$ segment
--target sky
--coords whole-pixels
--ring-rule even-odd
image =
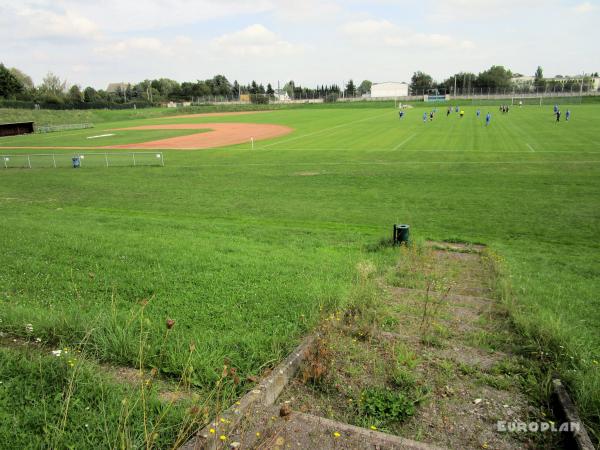
[[[0,62],[9,67],[16,67],[32,77],[34,83],[40,83],[47,72],[51,71],[72,84],[105,89],[109,82],[136,82],[146,79],[165,77],[180,81],[193,81],[223,74],[231,81],[282,84],[292,79],[298,84],[310,87],[320,84],[345,84],[351,77],[357,84],[365,78],[374,82],[409,81],[413,72],[422,70],[439,81],[459,71],[479,72],[497,64],[526,75],[533,75],[537,66],[542,66],[546,76],[600,72],[600,52],[597,47],[596,26],[600,18],[600,0],[423,0],[419,2],[400,0],[179,0],[0,0]]]

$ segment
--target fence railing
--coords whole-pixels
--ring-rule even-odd
[[[75,153],[71,154],[67,153],[58,153],[30,154],[26,153],[8,154],[0,154],[0,159],[1,167],[6,169],[15,168],[73,168],[114,167],[165,166],[164,156],[162,152],[125,152],[116,151],[112,152],[94,152],[90,153],[84,152]]]
[[[83,123],[79,124],[72,124],[52,125],[36,126],[34,130],[38,133],[45,133],[62,131],[83,129],[92,128],[95,126],[91,123]]]

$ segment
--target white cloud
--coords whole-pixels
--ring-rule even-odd
[[[213,51],[218,54],[227,54],[241,56],[255,56],[262,57],[287,56],[301,53],[303,50],[302,46],[296,45],[282,39],[264,26],[260,24],[255,24],[238,31],[223,35],[213,40],[211,46]]]
[[[20,5],[4,6],[1,11],[3,19],[0,19],[1,30],[0,35],[5,35],[13,38],[17,37],[25,39],[62,38],[94,39],[98,37],[100,32],[98,25],[93,21],[82,15],[70,10],[59,12],[33,6]]]
[[[457,39],[448,35],[433,33],[416,33],[408,29],[402,28],[394,24],[387,20],[381,20],[367,19],[367,20],[351,22],[342,25],[339,29],[343,34],[358,43],[361,44],[380,47],[399,47],[416,48],[416,47],[469,49],[474,48],[474,44],[470,40],[462,39]]]
[[[592,12],[597,9],[598,9],[598,7],[589,2],[583,2],[573,8],[575,12],[582,14],[586,14]]]
[[[160,40],[156,38],[146,37],[137,37],[105,44],[97,47],[96,46],[95,51],[100,54],[109,55],[124,55],[129,56],[133,53],[156,53],[167,54],[171,51],[171,47]]]

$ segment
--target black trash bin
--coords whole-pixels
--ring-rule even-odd
[[[393,237],[393,241],[394,245],[399,245],[403,244],[407,245],[409,242],[409,234],[410,226],[406,224],[395,224],[394,227]]]
[[[73,168],[80,168],[81,163],[80,162],[80,157],[73,157],[72,160],[72,164]]]

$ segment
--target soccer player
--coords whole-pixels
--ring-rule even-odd
[[[400,111],[399,112],[399,119],[402,119],[404,115],[404,111],[402,110]]]
[[[569,121],[570,117],[571,114],[569,109],[567,109],[565,116],[566,121]]]
[[[459,112],[459,108],[457,105],[455,108],[455,112],[459,113],[457,112]]]
[[[556,122],[560,122],[561,113],[559,109],[557,109],[556,114]]]
[[[554,113],[557,114],[559,110],[558,106],[556,103],[554,106]]]
[[[460,118],[464,118],[463,117],[465,113],[464,110],[461,110],[460,113]]]
[[[450,115],[451,111],[452,110],[450,106],[449,106],[447,110],[447,117]]]
[[[423,115],[423,122],[426,122],[427,120],[427,112],[424,112]]]
[[[477,109],[476,112],[477,119],[478,118],[480,117],[480,109]]]
[[[486,127],[489,126],[489,125],[491,121],[491,114],[488,112],[486,116]]]
[[[519,107],[522,107],[523,103],[522,100],[519,100]]]
[[[430,117],[430,121],[432,121],[434,117],[434,111],[431,111],[429,117]]]

